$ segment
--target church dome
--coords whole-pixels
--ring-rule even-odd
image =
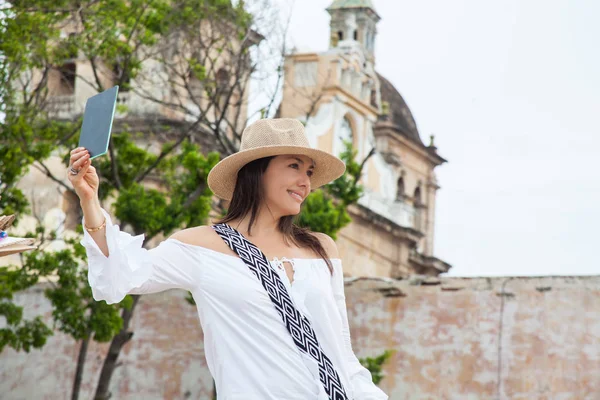
[[[421,140],[414,118],[408,106],[398,91],[391,82],[378,73],[376,74],[380,84],[381,103],[387,103],[387,113],[380,116],[378,124],[389,126],[397,130],[402,134],[414,142],[422,146],[425,146]]]

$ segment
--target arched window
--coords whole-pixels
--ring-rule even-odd
[[[400,177],[397,182],[397,187],[396,200],[398,201],[402,201],[404,198],[405,193],[405,189],[403,177]]]
[[[348,141],[353,142],[353,135],[352,128],[350,122],[347,117],[344,117],[341,124],[339,132],[337,138],[339,145],[338,150],[340,153],[345,150],[344,141]]]
[[[415,206],[419,206],[423,205],[421,195],[421,191],[420,187],[418,187],[415,189],[414,196],[414,204]]]
[[[353,36],[354,40],[358,40],[358,31],[356,30],[354,30]]]
[[[339,31],[337,32],[338,38],[340,41],[343,40],[343,32],[341,31]]]
[[[227,70],[224,68],[222,68],[217,71],[216,75],[217,85],[219,87],[226,87],[229,83],[229,74]]]
[[[219,112],[225,109],[227,105],[228,96],[230,96],[229,91],[230,91],[229,84],[229,72],[224,68],[220,68],[216,74],[216,89],[217,101]]]
[[[66,191],[63,193],[62,204],[62,210],[65,214],[64,229],[75,230],[81,220],[81,211],[80,204],[78,196],[74,193],[70,191]]]
[[[204,95],[204,85],[202,81],[191,71],[188,74],[189,89],[191,93],[191,94],[195,100],[196,101],[200,100]]]
[[[421,189],[419,185],[415,190],[413,199],[414,201],[413,205],[415,209],[415,218],[414,225],[415,229],[421,232],[426,232],[425,222],[426,224],[426,218],[425,207],[422,201]]]
[[[75,62],[68,62],[58,67],[59,77],[59,88],[56,94],[63,95],[71,95],[75,93],[75,86],[76,78],[77,72],[76,74],[77,67]]]
[[[374,46],[374,36],[375,38],[374,32],[370,31],[368,31],[366,39],[366,48],[369,50],[373,50]]]
[[[123,67],[124,61],[118,59],[113,66],[113,80],[115,84],[120,83],[119,92],[124,92],[130,90],[130,80],[129,71],[125,71]]]
[[[376,89],[372,89],[371,92],[370,99],[370,103],[373,107],[378,108],[377,101],[377,93]]]

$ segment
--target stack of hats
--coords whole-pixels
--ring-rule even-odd
[[[32,238],[22,238],[9,236],[6,230],[11,226],[15,219],[15,215],[2,215],[0,218],[0,257],[7,256],[7,255],[19,253],[36,248],[33,244],[36,240]]]

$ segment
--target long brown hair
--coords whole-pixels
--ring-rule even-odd
[[[219,219],[216,223],[227,223],[236,219],[241,219],[250,213],[250,219],[248,228],[248,232],[251,233],[251,229],[255,221],[261,205],[264,200],[264,192],[262,182],[262,177],[270,162],[275,156],[270,156],[251,161],[243,166],[238,173],[237,180],[230,204],[226,214],[223,218]],[[326,263],[332,275],[333,267],[326,251],[317,237],[309,229],[296,225],[295,221],[298,217],[295,215],[282,216],[279,220],[278,227],[279,231],[283,234],[286,245],[290,241],[295,245],[301,248],[309,248],[319,255]]]

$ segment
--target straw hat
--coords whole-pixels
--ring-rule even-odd
[[[0,257],[7,256],[13,254],[21,253],[28,250],[36,249],[37,247],[32,245],[36,240],[32,238],[4,237],[6,238],[0,239]],[[15,215],[2,215],[0,218],[0,231],[4,231],[10,227],[11,227],[15,219]]]
[[[0,247],[0,257],[8,256],[9,255],[21,253],[25,251],[36,249],[38,247],[31,245],[34,243],[34,239],[25,240],[24,238],[18,238],[23,240],[19,243],[15,244],[7,245],[3,247]]]
[[[243,132],[239,151],[223,159],[213,167],[208,176],[207,181],[210,189],[219,197],[225,200],[231,200],[237,179],[238,171],[246,164],[254,160],[270,156],[289,154],[297,154],[307,156],[314,160],[315,166],[311,180],[311,189],[317,188],[338,178],[344,173],[346,167],[343,161],[330,153],[310,147],[303,125],[299,120],[287,118],[277,118],[275,119],[261,119],[247,126]]]

